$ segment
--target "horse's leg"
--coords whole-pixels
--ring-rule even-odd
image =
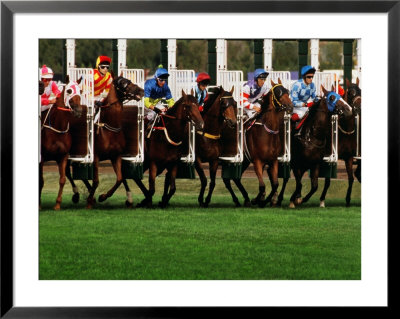
[[[122,176],[122,172],[121,168],[122,164],[122,160],[121,156],[119,156],[117,157],[111,161],[113,166],[114,171],[116,175],[116,182],[112,188],[105,194],[101,194],[99,197],[99,202],[102,202],[106,200],[107,198],[111,197],[121,184],[123,179]]]
[[[291,197],[289,207],[291,208],[295,208],[295,201],[297,205],[301,203],[301,195],[302,185],[301,181],[304,171],[298,168],[297,169],[293,169],[294,177],[295,175],[296,184],[296,188]]]
[[[204,207],[208,207],[209,203],[210,203],[213,191],[215,187],[216,182],[216,174],[218,167],[218,160],[214,160],[209,162],[210,180],[208,195],[207,196],[204,205]]]
[[[171,172],[169,168],[165,176],[164,185],[164,190],[163,194],[162,199],[159,203],[159,207],[164,208],[166,207],[166,204],[168,200],[168,193],[170,185],[171,179]]]
[[[350,205],[352,189],[354,181],[353,172],[353,157],[351,157],[345,161],[346,169],[348,177],[348,187],[346,197],[346,206],[349,207]]]
[[[168,205],[169,201],[172,197],[176,191],[176,185],[175,180],[176,182],[176,177],[178,169],[178,165],[174,165],[168,172],[168,180],[169,191],[165,198],[164,195],[161,206],[163,208],[164,208]]]
[[[156,162],[153,162],[149,163],[149,189],[148,191],[140,180],[135,180],[135,181],[138,185],[141,189],[145,196],[145,197],[139,205],[138,203],[138,207],[144,207],[151,208],[152,206],[152,198],[155,193],[155,181],[157,174],[157,167],[155,163]],[[140,187],[139,185],[140,183],[141,185]]]
[[[199,176],[201,184],[201,187],[200,192],[198,198],[199,205],[202,206],[204,205],[204,195],[205,189],[207,185],[207,179],[201,164],[200,158],[196,157],[195,164],[195,168]]]
[[[263,163],[258,159],[254,161],[254,170],[257,176],[259,183],[259,192],[256,197],[250,202],[254,205],[260,204],[260,202],[264,199],[265,193],[265,184],[263,180],[262,174],[263,174],[264,163]]]
[[[60,210],[61,206],[62,198],[62,194],[63,190],[66,180],[66,176],[65,172],[68,159],[68,155],[66,155],[58,162],[59,174],[60,175],[59,182],[59,190],[58,195],[56,200],[56,204],[54,207],[55,210]]]
[[[361,183],[361,160],[358,160],[357,168],[356,169],[354,174],[359,182]]]
[[[75,184],[71,174],[71,165],[70,161],[67,161],[67,163],[65,173],[67,178],[71,184],[74,195],[72,197],[72,202],[74,203],[78,203],[79,201],[80,196],[78,187]]]
[[[43,173],[43,164],[42,160],[39,164],[39,209],[41,209],[41,195],[44,184]]]
[[[233,202],[234,202],[236,207],[240,207],[241,206],[239,201],[233,190],[230,181],[232,181],[228,178],[223,178],[223,183],[224,181],[225,186],[228,190],[232,197]]]
[[[89,209],[91,209],[95,203],[94,195],[97,188],[99,184],[99,177],[98,172],[99,164],[99,160],[98,156],[95,155],[94,158],[94,163],[93,161],[94,168],[93,177],[93,181],[92,185],[90,189],[88,187],[89,193],[87,200],[87,206],[85,206]]]
[[[317,191],[318,187],[319,166],[319,165],[320,164],[316,164],[310,171],[311,171],[311,179],[310,177],[311,184],[311,188],[309,192],[304,198],[302,201],[303,203],[308,201],[315,192]]]
[[[269,165],[268,170],[267,170],[271,185],[271,191],[267,198],[260,204],[263,208],[269,202],[271,202],[271,206],[275,206],[277,202],[277,190],[279,186],[278,173],[278,161],[276,160],[271,164],[273,165]]]
[[[284,196],[285,189],[287,184],[289,180],[289,178],[284,178],[283,181],[283,183],[281,191],[280,191],[276,205],[280,207],[282,204],[282,203]]]
[[[127,198],[126,202],[125,203],[126,207],[131,208],[133,207],[133,203],[132,194],[129,187],[128,183],[126,179],[123,179],[122,182],[124,186],[126,192]]]
[[[233,180],[236,185],[241,193],[244,199],[244,204],[242,204],[246,207],[251,207],[251,202],[248,193],[244,187],[241,182],[241,177],[239,178],[234,178]],[[242,163],[241,176],[242,176],[245,170],[249,167],[250,163],[248,160],[244,160]]]
[[[325,198],[328,190],[330,186],[331,180],[331,178],[329,177],[325,177],[324,188],[321,194],[320,199],[320,207],[325,207]],[[304,203],[304,200],[303,201]]]

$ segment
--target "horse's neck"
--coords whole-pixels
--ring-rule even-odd
[[[204,130],[209,133],[209,131],[215,132],[219,133],[222,129],[222,117],[220,117],[221,106],[219,102],[217,97],[214,101],[214,102],[210,107],[207,112],[204,116]]]
[[[330,119],[331,117],[329,112],[327,108],[322,103],[314,110],[310,114],[308,123],[304,124],[310,128],[311,129],[312,127],[312,134],[315,138],[320,139],[324,139],[329,132],[330,124]]]
[[[262,119],[263,124],[265,124],[269,129],[274,130],[278,130],[280,125],[280,120],[279,113],[275,111],[275,107],[274,107],[272,99],[268,95],[267,97],[269,101],[269,105],[267,111],[263,114]],[[283,121],[283,116],[282,119]]]
[[[183,111],[183,106],[177,105],[175,104],[173,108],[175,109],[171,109],[169,110],[171,111],[166,114],[172,117],[171,118],[167,116],[163,117],[163,120],[166,128],[170,137],[174,140],[182,140],[185,135],[185,128],[187,123],[188,122],[184,120]]]
[[[108,124],[116,126],[120,126],[122,122],[122,115],[123,107],[117,96],[114,84],[112,84],[110,88],[109,94],[108,94],[106,102],[107,107],[103,108],[102,107],[101,117],[101,121]]]

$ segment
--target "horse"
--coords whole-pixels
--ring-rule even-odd
[[[105,160],[111,160],[112,165],[116,176],[116,182],[108,192],[100,195],[98,198],[99,202],[102,202],[113,195],[122,182],[122,173],[121,168],[122,156],[125,146],[125,138],[122,129],[122,119],[123,103],[130,100],[140,101],[144,94],[144,90],[121,75],[115,78],[113,72],[111,72],[113,78],[108,95],[102,105],[99,109],[100,115],[99,121],[95,125],[94,143],[93,182],[91,186],[88,180],[82,180],[88,189],[89,193],[87,200],[87,208],[91,209],[95,203],[94,195],[99,183],[99,162]],[[71,177],[71,183],[73,187],[75,186]]]
[[[219,158],[222,154],[221,145],[221,133],[224,122],[229,128],[233,129],[236,125],[236,117],[234,109],[233,88],[229,91],[225,91],[221,86],[209,92],[209,99],[205,101],[203,114],[204,126],[203,132],[197,132],[195,142],[195,149],[196,153],[195,164],[195,168],[199,176],[201,183],[201,189],[198,198],[199,205],[206,208],[209,205],[215,185],[216,174],[219,162]],[[208,162],[209,164],[210,178],[209,191],[205,201],[204,200],[204,194],[207,183],[207,179],[202,166],[202,162]]]
[[[164,192],[159,207],[164,208],[167,206],[170,199],[176,191],[175,181],[178,168],[178,164],[184,152],[183,141],[187,136],[188,133],[187,128],[188,122],[192,122],[197,131],[202,131],[204,126],[204,122],[200,114],[197,100],[193,95],[193,91],[187,95],[182,89],[182,97],[170,108],[163,114],[158,114],[155,124],[150,132],[150,138],[147,134],[145,145],[145,153],[143,167],[143,171],[149,170],[149,190],[145,187],[141,179],[133,179],[146,197],[136,206],[141,207],[152,207],[152,198],[155,192],[155,180],[158,175],[162,173],[164,169],[168,169],[165,177]],[[124,178],[123,182],[126,192],[131,192],[126,180]]]
[[[292,130],[292,145],[291,165],[296,181],[296,188],[291,197],[289,207],[294,208],[299,205],[308,201],[312,195],[316,192],[318,185],[319,169],[326,151],[326,146],[330,136],[330,116],[335,113],[345,117],[346,119],[350,118],[352,114],[352,110],[348,103],[342,99],[339,95],[332,91],[328,91],[321,85],[324,96],[310,108],[309,114],[302,125],[304,125],[301,136],[294,136],[294,130]],[[301,195],[302,184],[301,180],[304,173],[310,168],[311,189],[308,194],[302,200]],[[284,187],[283,186],[280,196],[283,196]]]
[[[260,207],[265,207],[267,203],[271,202],[271,205],[275,205],[276,200],[275,198],[277,189],[279,185],[278,178],[278,157],[281,153],[283,147],[281,134],[283,127],[285,112],[292,113],[293,109],[293,105],[290,99],[288,90],[283,87],[282,83],[279,78],[277,84],[271,80],[272,87],[268,93],[263,98],[261,104],[261,112],[254,119],[250,119],[248,124],[245,129],[245,139],[246,144],[245,151],[245,158],[242,164],[242,175],[252,161],[259,183],[259,192],[255,198],[250,202],[247,192],[241,183],[240,179],[233,179],[245,199],[244,206],[258,205]],[[271,191],[265,200],[265,184],[262,176],[265,165],[269,165],[267,170],[271,185]],[[226,187],[230,193],[236,206],[240,206],[238,199],[234,193],[230,183],[230,179],[223,178]]]
[[[41,160],[39,164],[39,208],[41,205],[41,195],[44,184],[43,173],[43,165],[45,161],[55,160],[58,166],[60,178],[59,179],[59,189],[54,210],[61,210],[62,194],[66,179],[66,168],[68,157],[72,142],[70,131],[70,122],[73,116],[78,118],[82,115],[81,97],[80,95],[81,91],[79,86],[81,79],[76,82],[69,82],[69,78],[67,75],[66,82],[66,86],[62,91],[60,96],[52,106],[41,114]]]
[[[338,157],[345,162],[346,170],[348,177],[348,187],[346,195],[346,206],[349,207],[350,205],[353,182],[354,182],[353,171],[354,156],[357,152],[357,140],[359,137],[356,131],[355,114],[361,116],[361,90],[359,87],[359,81],[358,77],[355,84],[346,79],[346,86],[347,88],[343,99],[352,107],[353,113],[349,118],[339,117],[338,130],[339,128],[338,137]],[[326,177],[323,191],[320,198],[320,206],[324,208],[326,194],[330,185],[330,177]],[[361,163],[359,160],[356,170],[354,174],[361,183]],[[360,133],[362,131],[358,128]]]

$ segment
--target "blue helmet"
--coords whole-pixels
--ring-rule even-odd
[[[310,73],[314,74],[316,71],[316,69],[309,65],[305,65],[307,66],[302,67],[301,71],[301,75],[303,78],[306,74],[310,74]]]
[[[254,72],[254,79],[257,80],[257,78],[261,77],[266,78],[269,74],[266,70],[262,69],[256,69]]]
[[[168,71],[166,69],[162,68],[158,68],[155,73],[155,78],[159,78],[166,79],[169,77]]]

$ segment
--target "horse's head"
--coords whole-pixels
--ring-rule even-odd
[[[189,121],[194,125],[196,130],[201,132],[204,128],[204,121],[200,113],[199,109],[199,105],[197,100],[193,95],[193,89],[190,95],[185,93],[182,89],[182,98],[179,100],[181,101],[180,105],[182,105],[184,114],[182,115]]]
[[[289,91],[283,86],[281,81],[279,77],[278,80],[278,84],[277,84],[271,80],[271,83],[272,87],[270,90],[271,94],[270,95],[270,104],[274,106],[274,107],[277,112],[282,111],[289,112],[287,113],[292,114],[293,110],[293,104],[291,100],[289,95]]]
[[[83,109],[81,103],[81,89],[79,85],[82,79],[82,77],[77,81],[76,82],[72,81],[70,83],[69,78],[69,76],[67,76],[66,83],[67,83],[64,90],[64,103],[65,107],[70,108],[73,112],[74,116],[79,118],[82,114]]]
[[[133,83],[128,79],[122,77],[122,72],[121,75],[113,80],[113,83],[117,93],[118,99],[122,102],[131,100],[140,101],[141,99],[144,95],[144,90],[137,85]]]
[[[236,103],[232,95],[234,90],[234,87],[232,87],[231,91],[225,91],[221,86],[220,88],[220,94],[218,98],[219,99],[220,107],[220,114],[223,118],[224,121],[229,128],[233,129],[236,125],[236,117],[235,110],[234,108]]]
[[[361,112],[361,90],[359,87],[359,78],[357,78],[356,83],[351,83],[347,78],[346,81],[346,87],[347,87],[344,98],[353,109],[354,114],[360,114]]]
[[[344,116],[345,118],[349,118],[352,114],[352,110],[350,106],[339,94],[334,91],[328,91],[321,85],[322,90],[324,94],[323,100],[326,102],[326,105],[329,111],[340,116]]]

